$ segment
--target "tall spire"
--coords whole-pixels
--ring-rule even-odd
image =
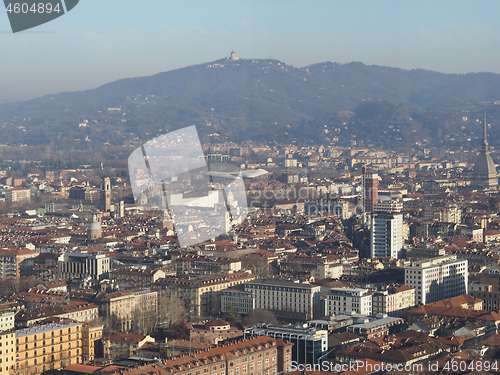
[[[486,111],[485,109],[484,114],[483,133],[482,151],[487,152],[488,150],[487,131],[487,130]]]
[[[483,139],[480,151],[475,162],[473,172],[474,182],[477,186],[481,186],[485,188],[490,188],[498,186],[498,175],[496,170],[496,166],[491,158],[490,153],[488,149],[487,130],[487,124],[486,109],[484,114],[483,133]]]

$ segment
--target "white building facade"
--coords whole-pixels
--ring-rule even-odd
[[[396,213],[380,212],[374,214],[371,220],[371,258],[381,257],[401,258],[403,246],[403,218],[402,213]]]
[[[331,288],[327,296],[325,312],[326,316],[330,316],[343,313],[347,311],[353,311],[359,314],[370,315],[372,314],[372,294],[368,289],[360,288]]]
[[[426,304],[461,295],[466,295],[468,292],[468,260],[458,260],[455,255],[447,255],[422,261],[414,262],[405,268],[405,284],[415,288],[415,302],[418,304]]]

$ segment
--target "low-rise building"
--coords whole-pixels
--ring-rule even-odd
[[[110,269],[110,258],[104,254],[97,252],[76,251],[74,252],[68,252],[60,255],[58,261],[58,278],[71,280],[72,279],[77,279],[89,277],[94,280],[100,280]]]
[[[120,358],[127,358],[136,354],[137,350],[143,345],[148,342],[154,342],[155,340],[147,334],[147,336],[124,333],[118,333],[103,339],[103,343],[104,353],[105,358],[109,358],[113,359]]]
[[[365,337],[367,339],[384,336],[390,333],[393,333],[398,330],[401,331],[403,328],[404,319],[396,317],[390,317],[386,314],[378,314],[374,316],[366,316],[364,317],[358,316],[353,324],[347,327],[347,332],[353,333],[357,335]]]
[[[217,345],[227,340],[242,337],[244,333],[242,325],[239,323],[233,322],[229,322],[219,319],[214,320],[199,324],[192,323],[189,328],[190,336],[190,342]]]
[[[328,348],[328,331],[324,330],[318,330],[314,328],[299,328],[291,326],[276,326],[260,324],[249,329],[245,330],[245,338],[256,336],[266,336],[293,343],[292,354],[292,362],[303,364],[313,364],[317,363],[326,355]]]
[[[490,313],[486,310],[483,310],[483,300],[467,295],[463,295],[435,302],[413,308],[407,312],[407,321],[412,322],[434,316],[458,318],[464,318],[467,320],[479,320],[500,321],[500,315],[494,311]]]
[[[337,362],[342,363],[361,361],[369,359],[393,365],[400,365],[404,366],[414,364],[442,355],[443,352],[448,352],[449,346],[441,343],[436,339],[424,334],[411,333],[406,331],[387,337],[387,340],[380,339],[363,342],[338,350],[335,354]],[[423,363],[421,367],[413,367],[421,372],[424,368]]]

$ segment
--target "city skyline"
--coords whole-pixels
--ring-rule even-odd
[[[234,49],[244,58],[274,58],[298,67],[324,61],[344,63],[359,61],[371,65],[393,66],[405,69],[428,69],[446,73],[491,72],[500,73],[500,55],[496,49],[500,36],[500,28],[494,16],[500,8],[498,3],[491,1],[474,4],[463,1],[444,1],[437,4],[426,1],[417,3],[388,1],[375,3],[366,1],[354,2],[318,1],[311,4],[300,1],[267,3],[235,4],[225,1],[208,4],[197,2],[186,4],[156,1],[149,3],[154,12],[133,0],[123,1],[114,0],[97,5],[91,1],[81,2],[73,11],[54,21],[15,35],[10,32],[6,11],[0,12],[0,39],[7,54],[0,76],[0,101],[27,99],[57,92],[90,89],[120,78],[149,75],[182,67],[212,61],[221,58]]]
[[[132,0],[5,0],[6,12],[0,11],[0,42],[4,51],[0,78],[0,375],[90,374],[227,375],[291,375],[320,368],[323,374],[380,373],[472,374],[498,372],[500,348],[500,122],[500,25],[496,18],[500,4],[489,0],[474,4],[463,0],[441,2],[304,0],[263,2]],[[56,14],[45,10],[64,5],[72,12]]]

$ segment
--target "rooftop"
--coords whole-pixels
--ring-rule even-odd
[[[41,325],[37,325],[27,328],[19,329],[15,331],[17,337],[21,337],[30,336],[36,334],[41,334],[54,331],[61,329],[79,326],[83,326],[83,323],[73,322],[66,322],[62,323],[53,323]]]

